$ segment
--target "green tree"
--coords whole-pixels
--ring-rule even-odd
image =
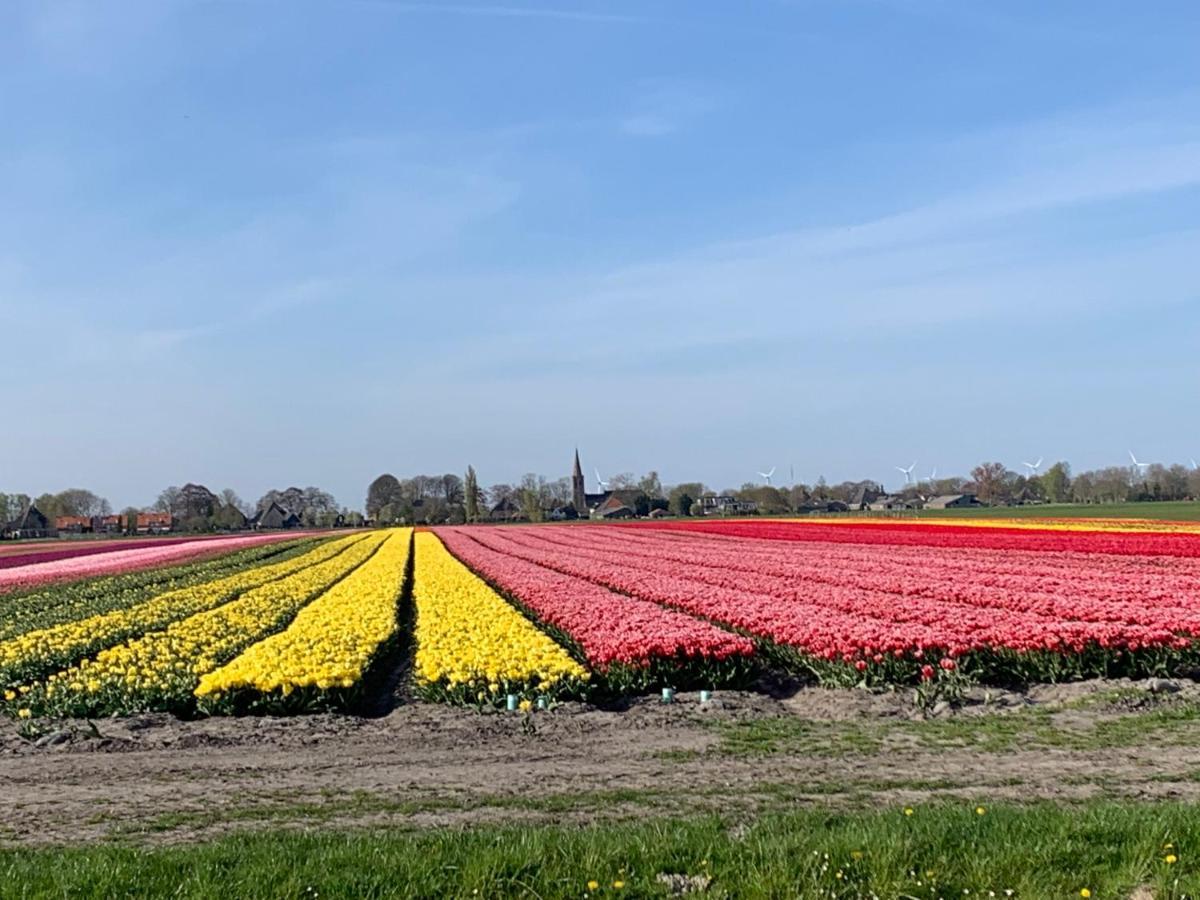
[[[697,499],[705,494],[707,489],[704,484],[697,482],[681,483],[670,488],[667,497],[670,510],[681,516],[691,516],[691,506]],[[687,503],[683,502],[685,498]]]
[[[369,518],[382,518],[381,514],[384,507],[390,505],[396,506],[402,499],[402,492],[399,480],[391,474],[383,474],[375,479],[369,486],[366,501],[366,513]]]
[[[246,518],[238,506],[232,503],[221,504],[213,516],[213,523],[216,528],[230,531],[243,529],[246,525]]]
[[[464,506],[465,521],[470,522],[475,522],[479,520],[480,493],[476,472],[470,464],[463,482]]]
[[[517,492],[517,499],[523,516],[530,522],[541,522],[544,517],[543,512],[548,496],[548,486],[544,477],[529,473],[523,477]]]
[[[1041,476],[1041,482],[1046,498],[1050,502],[1061,503],[1071,500],[1071,476],[1069,464],[1064,461],[1058,461]]]
[[[653,499],[661,498],[665,496],[662,484],[659,475],[656,471],[652,470],[642,477],[638,482],[637,486],[648,498]]]

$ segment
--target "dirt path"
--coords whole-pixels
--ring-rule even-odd
[[[1101,796],[1200,800],[1196,746],[1200,744],[1200,688],[1189,684],[1172,693],[1151,693],[1144,684],[1098,683],[993,696],[929,721],[915,721],[909,698],[807,688],[781,700],[750,693],[724,693],[703,709],[692,694],[670,707],[646,699],[621,712],[567,705],[531,718],[408,703],[377,719],[324,715],[285,719],[249,718],[183,722],[161,715],[87,723],[57,722],[37,747],[10,723],[0,724],[0,843],[15,844],[121,839],[152,841],[190,840],[235,828],[388,825],[418,827],[503,820],[589,821],[598,818],[713,810],[734,816],[798,804],[866,805],[919,803],[941,795],[980,801]]]

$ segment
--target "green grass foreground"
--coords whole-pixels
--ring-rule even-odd
[[[7,897],[118,896],[228,897],[638,897],[671,895],[665,877],[687,877],[708,896],[783,897],[1128,897],[1137,888],[1148,888],[1156,900],[1200,893],[1200,808],[1168,804],[979,807],[965,804],[917,806],[909,816],[901,807],[868,813],[792,812],[741,824],[716,818],[580,826],[486,827],[463,831],[300,833],[278,831],[232,836],[210,844],[147,848],[110,845],[77,848],[0,850],[0,895]]]

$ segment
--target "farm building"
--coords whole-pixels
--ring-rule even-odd
[[[248,526],[255,530],[273,530],[299,528],[301,524],[300,517],[286,510],[275,501],[264,509],[260,510],[248,520]]]
[[[84,516],[57,516],[55,520],[55,529],[60,533],[79,534],[93,532],[93,518]]]
[[[858,487],[852,496],[848,505],[851,510],[864,511],[873,507],[876,502],[885,497],[884,492],[880,489],[869,485],[863,484]]]
[[[53,537],[56,533],[47,517],[38,510],[36,506],[30,504],[21,515],[3,527],[3,536],[15,539]]]
[[[592,518],[612,519],[635,518],[636,514],[635,510],[625,503],[619,495],[627,492],[610,492],[608,497],[591,511]]]
[[[717,514],[722,515],[752,514],[757,512],[757,504],[753,501],[744,501],[728,495],[708,495],[698,499],[703,515]]]
[[[873,511],[886,511],[916,509],[920,506],[919,502],[915,500],[911,500],[898,496],[883,496],[870,503],[868,508]]]
[[[136,533],[141,534],[156,534],[167,533],[172,529],[174,522],[173,516],[167,512],[138,513],[136,521]]]
[[[925,509],[944,509],[980,506],[975,494],[969,493],[960,494],[944,495],[932,498],[925,503]]]

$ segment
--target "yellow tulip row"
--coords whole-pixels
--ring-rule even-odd
[[[385,532],[349,539],[341,553],[278,580],[261,585],[220,606],[171,623],[165,630],[151,632],[124,644],[110,648],[72,668],[52,675],[44,685],[44,705],[51,710],[77,715],[153,709],[175,710],[189,707],[200,678],[215,669],[248,646],[281,628],[305,605],[365,563],[389,536]]]
[[[195,693],[197,697],[219,700],[223,694],[246,690],[265,694],[278,691],[285,697],[297,690],[314,689],[321,691],[352,688],[358,683],[381,647],[397,633],[397,600],[403,586],[412,534],[411,529],[394,529],[373,557],[302,610],[287,629],[253,645],[230,663],[203,676]]]
[[[587,671],[559,645],[541,631],[446,550],[436,535],[423,531],[415,536],[414,599],[416,610],[416,644],[415,672],[418,685],[428,693],[468,702],[493,702],[506,693],[555,693],[589,677]]]
[[[274,564],[254,568],[212,581],[168,592],[129,607],[33,631],[0,643],[0,689],[44,677],[114,644],[165,627],[172,622],[224,604],[247,591],[291,575],[336,556],[365,538],[357,534],[319,545],[309,552]]]

